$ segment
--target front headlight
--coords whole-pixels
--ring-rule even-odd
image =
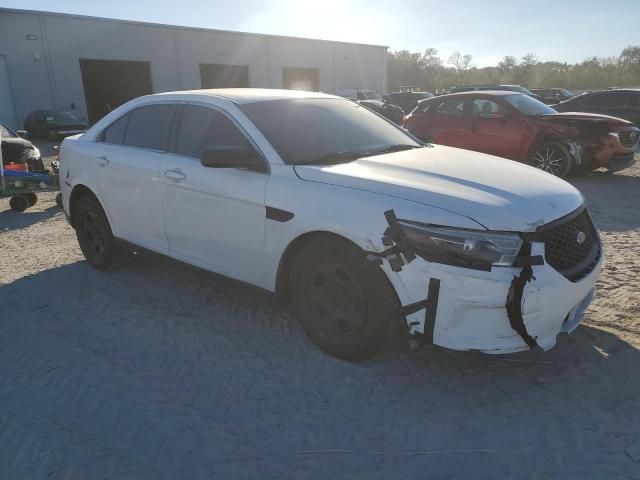
[[[507,233],[497,233],[426,225],[399,219],[398,224],[410,246],[416,254],[429,261],[468,268],[490,270],[492,266],[513,266],[517,258],[523,243],[522,239],[517,234]]]
[[[34,146],[32,152],[32,156],[35,158],[39,158],[41,155],[41,153],[38,148]]]

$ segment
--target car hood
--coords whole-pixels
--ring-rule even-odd
[[[619,126],[632,126],[633,123],[623,119],[611,116],[598,114],[578,112],[562,112],[538,117],[540,121],[547,123],[560,123],[564,124],[568,123],[597,124],[603,124]]]
[[[357,189],[398,198],[435,207],[468,217],[490,230],[530,232],[579,208],[585,202],[580,193],[567,182],[534,168],[509,160],[460,149],[436,145],[424,148],[364,158],[348,163],[330,166],[294,166],[296,173],[303,180]]]

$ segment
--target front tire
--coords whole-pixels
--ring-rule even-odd
[[[302,247],[295,260],[290,273],[290,282],[293,305],[300,318],[301,324],[307,336],[322,350],[338,358],[349,361],[359,361],[371,358],[382,350],[389,334],[391,321],[395,315],[396,298],[392,288],[381,269],[367,259],[358,247],[338,238],[327,236],[310,241]]]
[[[91,196],[85,196],[79,199],[74,209],[74,224],[78,241],[81,249],[87,261],[95,268],[99,270],[106,270],[113,264],[116,248],[116,244],[107,218],[102,208],[96,199]]]
[[[571,170],[573,165],[572,157],[566,146],[558,142],[543,142],[533,147],[528,157],[530,165],[564,179],[568,175]]]

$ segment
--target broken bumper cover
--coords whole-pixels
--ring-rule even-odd
[[[606,165],[607,170],[612,173],[620,171],[628,168],[632,166],[636,163],[635,157],[633,152],[628,154],[622,155],[614,155],[609,161]]]
[[[478,350],[488,353],[511,353],[530,349],[523,337],[512,328],[505,307],[505,303],[514,277],[520,273],[520,269],[497,267],[488,272],[441,265],[417,258],[398,273],[410,300],[406,304],[423,300],[432,279],[438,280],[440,286],[437,301],[426,302],[437,305],[433,322],[428,321],[430,316],[425,308],[405,316],[411,334],[424,334],[425,338],[433,338],[433,344],[456,350]],[[548,265],[533,266],[533,278],[525,286],[522,298],[522,315],[526,331],[536,344],[546,351],[555,345],[557,335],[562,332],[569,333],[579,325],[594,294],[594,285],[604,262],[601,257],[597,264],[589,274],[576,282],[572,282]],[[532,243],[532,255],[544,255],[544,246],[539,243]]]

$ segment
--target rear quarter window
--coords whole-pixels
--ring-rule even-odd
[[[99,143],[100,142],[117,145],[122,145],[124,140],[124,136],[129,118],[129,113],[124,115],[110,125],[104,130],[103,130],[98,139]]]

